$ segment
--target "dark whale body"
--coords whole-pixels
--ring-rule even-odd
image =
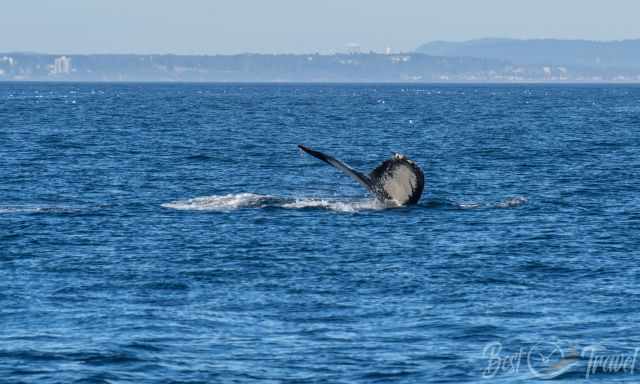
[[[396,153],[391,159],[386,160],[377,167],[368,175],[366,175],[352,168],[338,160],[330,156],[303,146],[299,144],[299,148],[311,155],[327,163],[353,178],[380,200],[384,202],[390,202],[400,205],[408,205],[415,204],[420,200],[424,187],[424,174],[418,165],[404,156]]]

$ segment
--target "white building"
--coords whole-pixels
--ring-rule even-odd
[[[357,54],[361,53],[361,48],[359,44],[355,43],[350,43],[346,45],[347,51],[347,53],[352,54]]]
[[[8,62],[10,66],[13,66],[15,62],[13,58],[8,56],[3,56],[0,60],[2,62]]]
[[[54,60],[53,68],[52,73],[55,74],[69,74],[71,71],[71,58],[64,56],[62,56],[55,59]]]

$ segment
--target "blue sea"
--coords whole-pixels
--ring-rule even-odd
[[[333,383],[638,382],[640,337],[640,85],[409,85],[0,83],[0,383]],[[397,151],[416,161],[425,172],[425,193],[417,206],[390,209],[375,202],[357,183],[326,164],[297,150],[298,143],[323,151],[366,173]]]

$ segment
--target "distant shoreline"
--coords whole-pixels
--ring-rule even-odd
[[[65,55],[0,53],[0,81],[167,82],[246,83],[466,83],[640,83],[640,58],[636,67],[633,57],[625,59],[629,66],[601,65],[584,58],[571,64],[550,60],[544,64],[532,62],[522,63],[498,57],[481,57],[468,55],[449,56],[445,53],[438,55],[423,53],[348,53],[328,55],[279,55],[257,54],[202,56],[175,55]]]

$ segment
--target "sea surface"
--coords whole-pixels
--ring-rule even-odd
[[[598,367],[598,361],[637,354],[640,334],[640,85],[334,85],[0,83],[0,383],[398,383],[625,382],[640,382],[640,358],[624,367]],[[296,148],[298,143],[326,152],[367,173],[397,151],[420,163],[426,178],[426,190],[418,206],[391,209],[376,202],[353,180]]]

